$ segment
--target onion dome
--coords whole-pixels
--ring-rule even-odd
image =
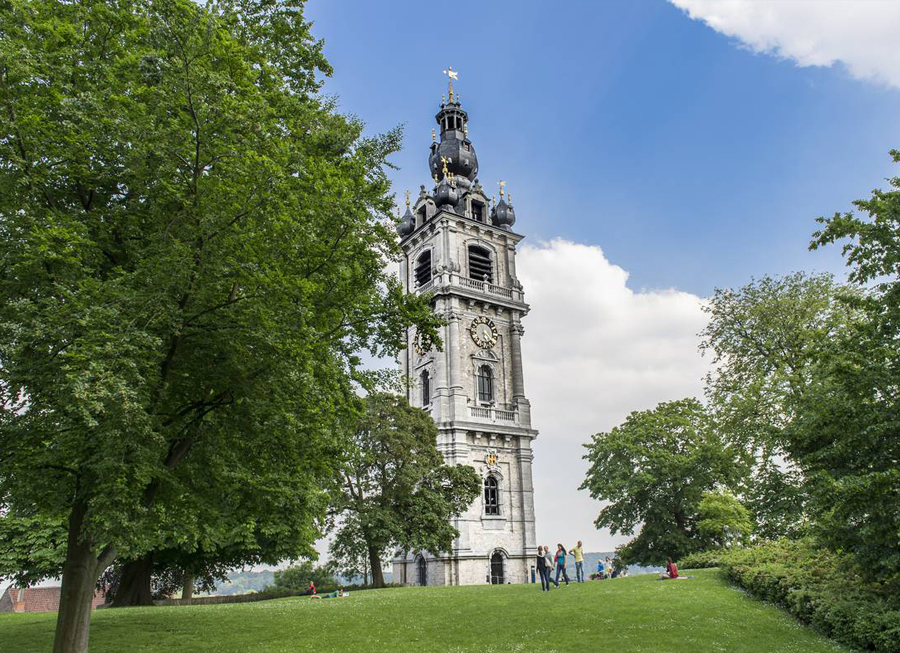
[[[496,216],[493,218],[496,225],[506,229],[510,229],[515,224],[516,216],[512,205],[511,194],[508,197],[508,202],[504,202],[502,195],[500,203],[496,206]]]
[[[458,190],[453,182],[453,177],[449,174],[445,174],[444,178],[439,183],[434,194],[435,203],[439,207],[453,206],[455,208],[459,201],[460,195]]]
[[[506,182],[501,180],[498,183],[500,187],[500,200],[493,208],[491,214],[492,223],[503,228],[508,229],[515,223],[515,214],[511,205],[511,197],[509,204],[504,197],[504,189]]]
[[[445,163],[449,172],[461,180],[465,179],[470,182],[475,179],[478,171],[478,163],[474,148],[468,137],[467,121],[469,116],[461,107],[457,96],[455,100],[451,90],[450,100],[446,103],[442,103],[441,108],[435,118],[440,127],[440,142],[432,142],[429,158],[429,165],[432,176],[440,175]]]
[[[401,238],[404,238],[412,233],[415,229],[415,219],[410,209],[409,191],[406,191],[406,212],[402,217],[400,222],[397,226],[396,229]]]

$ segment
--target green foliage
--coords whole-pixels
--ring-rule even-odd
[[[703,551],[697,551],[677,559],[678,570],[712,568],[721,567],[724,556],[728,554],[728,550],[723,548],[717,548]]]
[[[582,487],[595,499],[609,502],[595,521],[596,528],[608,528],[614,533],[631,534],[638,524],[642,524],[639,536],[618,551],[627,564],[660,565],[669,556],[676,558],[702,547],[701,535],[698,529],[699,505],[704,493],[720,486],[734,486],[743,475],[745,467],[741,451],[722,440],[713,428],[703,406],[693,398],[660,404],[653,410],[631,413],[624,423],[608,432],[595,435],[587,446],[590,467]]]
[[[732,493],[724,491],[704,492],[698,507],[698,530],[706,539],[712,542],[717,546],[727,546],[733,543],[745,543],[754,529],[754,525],[751,513]]]
[[[16,517],[0,513],[0,570],[0,578],[6,575],[15,578],[20,584],[27,585],[58,573],[65,556],[65,523],[34,517]]]
[[[64,583],[91,584],[114,558],[136,559],[151,550],[174,549],[261,563],[310,553],[324,517],[327,483],[341,447],[338,425],[357,410],[356,382],[368,388],[371,378],[359,370],[359,350],[390,354],[402,347],[408,326],[434,334],[437,321],[425,300],[403,294],[398,281],[385,275],[385,260],[399,255],[392,223],[386,157],[399,147],[399,131],[363,139],[361,122],[335,113],[333,101],[318,96],[317,74],[331,72],[296,0],[225,0],[205,8],[189,0],[64,3],[53,0],[12,0],[0,4],[0,236],[0,499],[5,518],[33,519],[70,528]],[[18,574],[21,555],[3,553],[0,575]],[[47,555],[25,568],[30,577],[49,572]],[[70,593],[66,593],[59,623],[68,623]]]
[[[337,582],[331,569],[326,566],[318,566],[309,561],[305,561],[300,564],[291,566],[274,572],[274,587],[281,590],[291,590],[299,592],[305,591],[311,581],[317,588],[335,586]]]
[[[792,435],[792,448],[809,472],[815,500],[816,532],[833,549],[850,551],[872,578],[891,582],[900,595],[900,431],[900,405],[897,380],[900,376],[900,192],[900,176],[889,179],[890,190],[874,190],[870,199],[853,202],[864,218],[847,212],[818,220],[825,227],[814,235],[812,248],[849,239],[842,248],[852,282],[872,288],[868,294],[853,305],[864,314],[866,319],[832,343],[821,363],[821,381],[804,404],[804,419]],[[892,150],[893,161],[900,163],[900,151]]]
[[[731,550],[721,558],[721,565],[727,577],[753,595],[785,608],[802,621],[812,625],[822,632],[857,649],[893,653],[900,651],[900,598],[885,585],[867,582],[864,575],[849,555],[830,552],[815,545],[813,541],[806,539],[798,541],[780,540],[744,549]]]
[[[815,372],[830,342],[860,319],[859,311],[841,298],[852,295],[850,291],[836,284],[832,276],[795,273],[782,277],[763,277],[737,290],[717,289],[705,308],[710,320],[702,333],[701,350],[713,353],[714,371],[707,376],[707,396],[717,430],[729,441],[753,454],[756,463],[744,493],[747,505],[753,510],[762,537],[770,538],[796,534],[803,524],[807,494],[799,461],[791,456],[788,429],[797,421],[801,403],[814,383]]]
[[[358,565],[363,552],[368,556],[374,585],[383,585],[381,563],[385,555],[396,550],[441,552],[448,551],[458,533],[450,521],[465,511],[480,492],[481,482],[475,470],[465,465],[446,465],[436,445],[437,429],[429,413],[411,406],[403,397],[382,393],[372,393],[366,399],[366,410],[357,422],[345,455],[333,502],[334,514],[340,518],[340,524],[332,544],[332,558],[345,561],[343,567]]]
[[[349,598],[317,600],[301,597],[217,606],[100,610],[95,614],[91,653],[120,653],[124,647],[146,653],[194,652],[201,653],[242,653],[263,649],[308,653],[319,651],[363,651],[367,653],[483,653],[492,649],[497,653],[614,651],[620,653],[729,651],[735,653],[844,653],[849,650],[788,618],[782,611],[730,588],[716,571],[698,570],[689,581],[658,582],[650,575],[572,585],[542,594],[539,585],[524,585],[406,588],[350,592]],[[16,653],[45,653],[53,636],[51,614],[0,614],[0,642]]]

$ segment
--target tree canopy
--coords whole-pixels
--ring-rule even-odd
[[[612,533],[632,534],[636,526],[641,525],[639,535],[620,550],[624,562],[654,565],[662,564],[667,556],[676,558],[702,548],[698,530],[699,506],[705,492],[724,486],[733,488],[744,474],[746,463],[742,450],[722,440],[714,429],[705,408],[694,398],[660,404],[652,410],[631,413],[624,423],[607,432],[594,435],[585,457],[591,464],[581,489],[586,489],[594,499],[610,502],[594,521],[597,528],[609,528]]]
[[[400,348],[409,325],[435,335],[436,320],[426,303],[405,294],[384,272],[384,260],[397,255],[384,159],[398,147],[399,132],[363,139],[361,122],[335,113],[333,102],[319,96],[318,75],[331,73],[297,1],[225,0],[204,7],[188,0],[131,0],[64,3],[48,0],[13,0],[0,4],[0,503],[5,526],[21,519],[65,526],[62,568],[51,569],[51,536],[26,573],[64,573],[55,651],[86,651],[90,596],[97,578],[110,563],[164,548],[213,554],[231,546],[246,560],[268,561],[308,553],[324,518],[326,491],[341,444],[337,423],[356,412],[356,383],[369,384],[358,368],[360,349],[389,354]],[[3,564],[24,562],[19,552],[0,554]]]
[[[367,552],[374,586],[383,586],[382,561],[386,554],[396,551],[428,551],[435,553],[448,551],[458,533],[451,522],[467,509],[480,492],[481,481],[473,468],[463,465],[446,465],[437,447],[437,428],[431,416],[423,410],[410,406],[405,397],[375,392],[366,398],[366,409],[355,425],[351,442],[344,458],[334,501],[334,511],[340,521],[332,547],[333,558],[357,561],[361,549]]]
[[[794,273],[781,277],[765,276],[738,289],[717,289],[705,307],[710,320],[702,333],[701,350],[713,354],[713,370],[706,379],[706,393],[716,426],[725,439],[753,454],[754,468],[743,491],[765,538],[795,534],[805,522],[807,495],[799,462],[790,455],[789,431],[796,423],[804,398],[814,383],[823,356],[832,343],[860,319],[860,312],[847,299],[859,295],[838,284],[829,274],[813,275]]]

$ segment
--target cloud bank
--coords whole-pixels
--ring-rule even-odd
[[[669,0],[690,17],[703,22],[718,32],[740,40],[745,46],[756,52],[769,54],[794,61],[799,66],[831,66],[838,62],[842,63],[853,77],[900,88],[900,3],[895,0]]]
[[[535,443],[534,477],[538,540],[540,544],[572,546],[580,538],[588,550],[607,550],[627,539],[596,531],[593,522],[602,506],[578,489],[587,468],[582,445],[595,433],[605,431],[622,422],[631,411],[651,408],[659,402],[702,395],[702,379],[709,362],[698,354],[699,333],[706,323],[700,296],[674,290],[634,291],[627,286],[628,272],[607,260],[601,248],[556,239],[548,243],[520,247],[517,257],[517,270],[532,310],[524,321],[523,351],[526,392],[531,402],[534,426],[541,431]]]

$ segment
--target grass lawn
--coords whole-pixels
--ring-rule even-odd
[[[714,651],[800,653],[848,651],[795,622],[788,614],[743,595],[720,580],[715,570],[700,570],[692,580],[658,582],[651,576],[589,582],[542,593],[538,585],[392,589],[351,593],[349,598],[314,601],[302,597],[243,604],[101,610],[94,613],[91,636],[91,653],[250,652],[342,652],[425,653],[576,652],[650,653]],[[56,613],[35,614],[0,614],[0,650],[4,653],[43,653],[51,648]]]

